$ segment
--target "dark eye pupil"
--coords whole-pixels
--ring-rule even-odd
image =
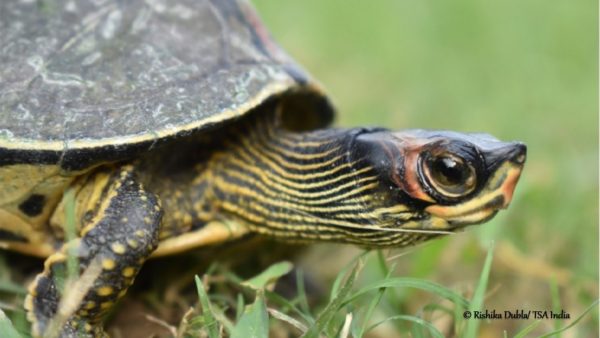
[[[438,178],[443,184],[450,185],[456,185],[461,184],[465,182],[467,178],[467,173],[463,165],[448,157],[443,157],[435,160],[433,166],[434,172],[438,174]]]
[[[424,172],[429,185],[436,192],[448,198],[457,198],[465,195],[473,191],[476,185],[476,173],[473,167],[463,159],[452,154],[441,154],[428,157],[425,163]]]

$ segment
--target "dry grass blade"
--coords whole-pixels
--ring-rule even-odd
[[[190,320],[194,315],[194,308],[190,307],[183,316],[181,320],[180,324],[176,331],[177,331],[177,335],[175,337],[179,338],[184,336],[184,335],[189,328],[190,324]]]
[[[297,329],[303,334],[308,330],[308,327],[295,319],[289,316],[284,313],[272,308],[268,308],[267,310],[270,315],[274,318],[280,320],[289,324]]]
[[[352,313],[347,313],[345,319],[344,324],[340,333],[339,337],[341,338],[345,338],[350,337],[350,330],[353,317]]]
[[[94,260],[85,270],[81,276],[76,281],[67,281],[64,295],[59,305],[58,310],[54,317],[50,321],[47,330],[44,335],[45,338],[55,338],[59,336],[61,328],[62,328],[68,319],[77,310],[86,294],[92,287],[95,281],[102,271],[100,263]]]
[[[168,330],[170,334],[174,337],[177,337],[177,330],[175,327],[160,319],[146,313],[145,318],[149,321],[155,323],[163,327]]]

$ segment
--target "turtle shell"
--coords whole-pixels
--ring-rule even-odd
[[[244,1],[228,0],[146,1],[118,0],[96,1],[10,1],[0,1],[0,166],[21,163],[58,164],[65,170],[81,170],[98,163],[128,158],[147,150],[159,141],[204,130],[241,116],[274,97],[296,97],[295,102],[310,102],[294,114],[312,114],[318,117],[319,125],[325,125],[331,121],[334,111],[316,83],[273,41],[250,5]]]

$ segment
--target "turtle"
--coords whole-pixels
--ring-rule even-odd
[[[0,233],[0,248],[46,259],[44,267],[28,288],[25,306],[34,337],[54,330],[62,337],[104,337],[103,318],[126,293],[146,259],[258,236],[289,242],[337,242],[369,247],[405,247],[485,222],[510,203],[526,159],[526,146],[519,141],[503,142],[487,134],[417,129],[394,131],[379,127],[331,128],[336,112],[324,89],[275,42],[249,3],[241,0],[192,0],[20,1],[0,1]],[[66,301],[69,294],[63,287],[63,278],[71,257],[75,258],[75,269],[87,284]]]

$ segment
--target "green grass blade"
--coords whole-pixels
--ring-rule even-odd
[[[268,337],[269,333],[269,322],[263,290],[258,290],[255,302],[245,308],[245,310],[240,320],[234,328],[231,334],[231,338],[261,338]]]
[[[239,294],[237,295],[236,310],[236,322],[238,322],[243,314],[245,306],[243,294]]]
[[[241,284],[252,288],[256,290],[265,288],[264,287],[268,284],[276,280],[282,276],[288,273],[293,269],[293,265],[289,262],[280,262],[272,265],[258,275],[252,278],[241,283]]]
[[[357,333],[356,332],[356,337],[360,338],[369,330],[366,330],[366,326],[371,318],[374,311],[377,306],[380,302],[386,290],[386,288],[382,288],[377,291],[377,292],[376,296],[372,299],[363,318],[363,325],[360,326]]]
[[[296,277],[297,291],[298,295],[297,297],[299,304],[300,307],[302,311],[303,312],[309,316],[312,316],[310,309],[310,307],[308,304],[308,299],[304,282],[304,275],[302,270],[298,269],[296,273]]]
[[[77,238],[76,221],[75,211],[76,207],[75,202],[75,191],[71,189],[66,190],[63,198],[65,203],[65,223],[64,225],[65,229],[66,243],[69,243]],[[67,248],[67,280],[71,282],[75,281],[79,276],[79,264],[77,256],[77,250],[76,246],[68,245]]]
[[[27,289],[22,286],[7,280],[5,281],[0,281],[0,292],[4,292],[23,295],[27,294]]]
[[[455,305],[453,310],[454,318],[454,335],[456,336],[460,336],[459,334],[461,330],[464,325],[464,311],[468,308],[468,304],[467,306],[465,306],[457,300],[452,301]]]
[[[370,320],[375,309],[380,302],[387,289],[386,288],[382,288],[377,291],[376,295],[371,301],[363,318],[363,323],[355,334],[356,337],[361,338],[366,331],[366,326]],[[390,269],[388,266],[384,256],[381,250],[378,250],[377,255],[378,261],[382,270],[385,275],[385,279],[390,278],[392,272],[395,268],[396,264],[395,262]]]
[[[437,311],[443,312],[444,313],[449,316],[453,316],[454,314],[454,310],[440,304],[431,303],[433,304],[428,304],[423,307],[423,312],[428,312],[432,314]]]
[[[560,299],[560,295],[559,288],[556,278],[552,278],[550,281],[550,288],[551,294],[552,308],[555,313],[560,313],[562,308]],[[555,331],[560,330],[561,324],[561,320],[556,318],[553,322]],[[558,332],[555,338],[561,338],[561,336]]]
[[[390,321],[401,320],[411,322],[416,324],[427,329],[430,333],[432,337],[439,338],[444,338],[443,334],[438,331],[432,324],[426,321],[421,318],[409,315],[397,315],[385,319],[371,326],[367,330],[367,332],[384,323]]]
[[[210,338],[219,338],[218,322],[216,319],[210,304],[210,301],[207,294],[203,284],[200,278],[196,274],[195,281],[198,295],[202,308],[201,314],[204,319],[205,326],[207,331]]]
[[[412,337],[417,338],[424,338],[424,334],[420,328],[421,327],[413,326],[411,330],[412,336]]]
[[[345,276],[346,276],[351,269],[356,267],[356,263],[361,259],[370,253],[370,251],[365,251],[359,255],[358,255],[351,260],[344,268],[340,270],[333,284],[330,295],[330,301],[332,301],[337,295]]]
[[[480,277],[479,281],[474,294],[473,298],[469,307],[469,311],[472,313],[475,311],[479,311],[482,309],[485,295],[485,291],[486,291],[493,258],[494,245],[493,242],[490,245]],[[480,320],[472,319],[467,322],[464,337],[467,338],[477,338],[477,333],[479,326]]]
[[[231,333],[234,328],[234,324],[225,314],[223,309],[216,307],[212,307],[212,312],[217,321],[219,322],[228,333]],[[221,337],[220,334],[219,337]]]
[[[435,294],[454,302],[458,302],[459,305],[467,307],[470,303],[465,298],[451,290],[443,286],[433,282],[425,280],[405,277],[395,277],[374,282],[360,289],[345,300],[342,305],[346,305],[352,302],[356,299],[374,290],[377,290],[383,288],[403,288],[407,287],[419,289]]]
[[[319,337],[319,334],[324,333],[326,328],[337,312],[344,304],[344,300],[350,292],[355,281],[359,271],[362,267],[362,260],[359,260],[355,265],[352,271],[335,296],[329,303],[323,311],[321,312],[316,321],[302,337],[305,338],[315,338]],[[363,255],[358,256],[362,257]]]
[[[21,338],[21,336],[15,328],[10,320],[4,313],[0,308],[0,337],[7,338]]]
[[[595,308],[599,304],[600,300],[595,300],[589,307],[585,309],[583,313],[579,316],[572,322],[564,327],[538,337],[539,338],[547,338],[557,334],[565,331],[571,328],[577,324],[580,320],[584,318],[586,314]]]
[[[517,333],[514,337],[515,338],[523,338],[538,326],[543,321],[539,320],[536,320]]]

